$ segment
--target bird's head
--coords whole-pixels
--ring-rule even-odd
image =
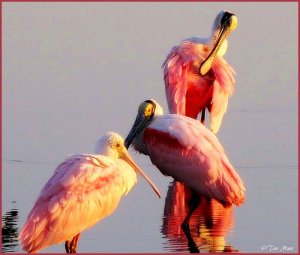
[[[218,14],[215,19],[212,28],[212,35],[209,47],[210,48],[210,52],[208,56],[202,63],[199,70],[200,74],[203,76],[211,69],[214,59],[217,54],[221,55],[225,55],[224,54],[227,48],[227,42],[226,38],[232,31],[236,29],[237,25],[237,16],[234,14],[228,11],[224,10],[219,13]]]
[[[237,26],[237,19],[236,15],[229,11],[225,10],[220,12],[219,12],[214,21],[212,28],[212,32],[213,36],[216,32],[220,32],[222,30],[228,30],[229,32],[229,33],[234,30]]]
[[[134,123],[128,135],[125,140],[125,145],[127,149],[128,149],[130,145],[136,136],[140,134],[151,122],[154,116],[156,116],[163,115],[163,111],[161,106],[155,101],[155,100],[151,99],[143,102],[139,105],[138,112]]]
[[[119,134],[112,132],[108,132],[98,140],[96,146],[96,154],[100,154],[114,158],[121,159],[125,161],[139,174],[147,181],[158,196],[160,198],[161,196],[159,191],[157,187],[138,165],[136,164],[130,155],[124,144],[124,140],[123,139]]]

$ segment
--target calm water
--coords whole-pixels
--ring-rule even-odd
[[[201,252],[220,250],[228,251],[253,252],[287,251],[298,252],[298,126],[297,5],[293,3],[152,3],[4,3],[3,8],[3,88],[2,223],[2,252],[21,252],[16,238],[40,190],[52,174],[54,169],[68,154],[92,152],[95,140],[108,130],[116,131],[125,136],[132,125],[139,103],[145,99],[154,98],[166,109],[161,65],[170,48],[184,38],[196,35],[208,35],[215,15],[222,9],[231,10],[237,14],[240,26],[230,37],[227,59],[234,67],[237,73],[236,91],[230,101],[229,108],[218,136],[225,149],[230,160],[245,181],[247,200],[242,206],[225,208],[216,201],[207,201],[204,197],[191,220],[190,232],[184,231],[180,225],[185,216],[190,195],[189,190],[170,178],[162,176],[146,157],[130,151],[136,161],[148,174],[158,186],[162,194],[162,199],[158,199],[141,177],[133,190],[123,199],[114,214],[82,233],[78,248],[79,252]],[[58,244],[41,252],[64,252],[63,244]]]

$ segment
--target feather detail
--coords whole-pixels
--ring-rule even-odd
[[[185,115],[185,96],[187,87],[186,86],[186,78],[187,70],[180,57],[172,52],[171,52],[168,57],[164,65],[164,75],[166,95],[168,103],[169,113],[177,113]]]
[[[24,250],[32,253],[50,245],[66,241],[72,238],[77,234],[93,225],[101,219],[111,214],[116,208],[122,196],[127,194],[132,188],[137,180],[136,173],[125,161],[117,159],[112,160],[104,156],[79,154],[81,155],[72,155],[57,167],[53,175],[46,184],[42,190],[19,236],[19,239]]]
[[[222,201],[238,205],[245,200],[244,185],[241,179],[229,161],[222,146],[214,134],[198,121],[181,115],[168,114],[154,119],[150,125],[145,129],[143,139],[152,162],[163,174],[171,176],[176,180],[183,182],[200,194]]]
[[[192,38],[183,41],[179,46],[173,47],[163,64],[166,96],[170,113],[184,115],[196,119],[201,111],[207,108],[210,112],[211,125],[211,129],[215,134],[219,130],[222,120],[227,108],[229,96],[233,95],[235,80],[235,71],[226,61],[222,56],[217,55],[214,60],[211,70],[204,76],[199,74],[199,70],[200,66],[209,53],[207,42],[204,38]]]

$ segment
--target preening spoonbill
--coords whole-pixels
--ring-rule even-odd
[[[187,247],[191,253],[198,252],[203,250],[211,252],[230,251],[235,250],[226,241],[226,237],[233,226],[234,221],[233,216],[233,206],[226,206],[214,199],[209,199],[203,196],[199,196],[200,201],[199,204],[191,216],[189,222],[189,229],[182,227],[182,223],[189,212],[189,208],[191,201],[193,198],[193,191],[186,185],[177,181],[173,181],[169,187],[165,201],[163,224],[161,230],[165,237],[169,240],[168,245],[172,249],[176,249],[177,252],[187,252]]]
[[[160,198],[160,193],[154,184],[136,164],[130,156],[124,145],[124,139],[119,135],[112,132],[108,132],[97,142],[96,149],[96,154],[85,154],[71,155],[57,167],[53,175],[45,185],[33,207],[19,236],[20,241],[23,249],[31,253],[37,252],[41,249],[57,243],[65,242],[65,248],[67,253],[75,253],[79,236],[81,232],[95,224],[100,220],[109,215],[116,209],[122,196],[126,195],[133,187],[137,181],[137,177],[136,172],[140,174],[146,179]]]
[[[229,97],[234,92],[235,77],[234,79],[235,72],[231,66],[226,62],[223,56],[226,52],[228,45],[227,37],[237,26],[237,17],[232,13],[228,11],[221,11],[216,17],[212,27],[212,33],[210,38],[193,37],[182,41],[180,45],[173,47],[163,64],[166,96],[170,113],[185,115],[195,119],[202,110],[201,122],[204,123],[206,107],[210,113],[210,127],[213,133],[217,133],[220,127],[223,116],[226,111]]]
[[[222,146],[215,135],[199,121],[186,116],[174,114],[169,114],[163,115],[163,111],[159,104],[153,100],[147,100],[140,104],[136,118],[132,128],[125,140],[125,145],[127,148],[132,144],[135,149],[141,153],[149,156],[153,164],[165,175],[171,176],[175,179],[186,184],[196,192],[207,197],[216,199],[227,204],[233,204],[240,205],[245,199],[245,190],[243,182],[229,161]]]

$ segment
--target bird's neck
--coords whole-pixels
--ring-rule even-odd
[[[137,181],[137,175],[135,170],[125,161],[121,159],[117,160],[117,161],[119,165],[119,169],[121,169],[119,173],[123,181],[122,180],[123,185],[122,187],[123,191],[123,195],[127,195],[132,189],[136,183]]]
[[[148,152],[146,147],[143,141],[144,132],[147,127],[141,131],[135,138],[132,143],[132,147],[133,146],[135,150],[145,155],[148,155]]]
[[[156,111],[156,112],[151,121],[146,124],[143,129],[135,138],[132,143],[133,146],[135,150],[140,152],[141,153],[145,155],[149,155],[148,152],[148,151],[143,140],[144,140],[144,133],[147,128],[152,123],[156,120],[155,119],[163,115],[163,111],[161,107],[158,104]]]

